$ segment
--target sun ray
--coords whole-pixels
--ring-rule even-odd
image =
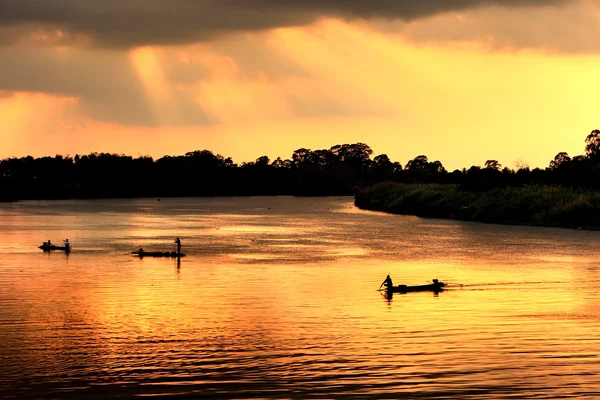
[[[151,106],[158,125],[167,125],[169,120],[177,120],[181,117],[174,102],[173,89],[165,77],[165,73],[159,55],[159,50],[151,47],[142,47],[130,50],[129,55],[130,62],[145,90],[149,105]]]

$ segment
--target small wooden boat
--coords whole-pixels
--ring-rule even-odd
[[[432,283],[424,285],[420,285],[412,286],[404,285],[392,286],[386,287],[386,291],[394,293],[405,293],[412,292],[429,291],[438,292],[443,291],[443,289],[447,284],[434,279]]]
[[[183,257],[186,255],[184,253],[172,252],[156,252],[138,251],[134,251],[130,253],[141,258],[146,257],[157,257],[178,258]]]
[[[56,250],[68,252],[71,251],[71,247],[69,246],[61,246],[42,244],[44,245],[39,246],[38,248],[43,250],[44,252]]]

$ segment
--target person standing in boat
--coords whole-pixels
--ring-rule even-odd
[[[66,250],[70,250],[70,243],[68,239],[68,238],[64,240],[64,246]]]
[[[386,286],[389,290],[389,288],[393,287],[393,283],[391,278],[390,275],[389,273],[386,278],[382,284],[380,286],[381,289],[381,286]]]
[[[181,242],[179,238],[176,238],[174,242],[175,244],[176,242],[177,248],[177,254],[180,254],[181,244]]]

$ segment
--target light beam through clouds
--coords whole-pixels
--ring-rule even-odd
[[[0,149],[0,157],[86,153],[94,151],[159,156],[205,148],[238,161],[251,161],[261,156],[289,158],[295,148],[328,148],[335,144],[363,142],[401,164],[421,154],[440,160],[449,170],[496,159],[510,167],[517,158],[542,168],[561,150],[573,155],[583,153],[583,138],[597,126],[593,95],[599,88],[600,47],[594,39],[600,36],[599,5],[595,0],[551,1],[352,1],[234,0],[196,1],[6,0],[0,3],[0,38],[0,116],[4,123]]]

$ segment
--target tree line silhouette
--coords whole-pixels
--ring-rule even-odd
[[[301,148],[293,152],[291,159],[278,158],[272,161],[266,156],[237,165],[231,159],[207,150],[198,150],[179,156],[165,156],[156,160],[148,156],[133,157],[125,155],[98,153],[71,156],[6,158],[0,161],[0,200],[80,198],[137,197],[282,195],[311,196],[338,195],[352,195],[359,189],[381,182],[455,184],[463,190],[474,192],[487,191],[492,189],[528,185],[557,185],[580,189],[600,190],[600,130],[594,130],[585,138],[585,154],[571,157],[565,152],[559,152],[546,168],[530,168],[526,165],[517,165],[516,169],[504,167],[496,160],[486,160],[483,166],[474,166],[448,172],[440,161],[429,161],[425,155],[419,155],[402,166],[399,162],[392,162],[385,153],[370,159],[374,151],[365,143],[335,145],[329,149],[313,150]]]

